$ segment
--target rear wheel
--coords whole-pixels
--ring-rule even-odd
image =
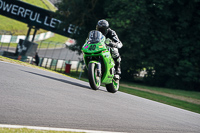
[[[92,89],[97,90],[100,88],[101,81],[101,77],[97,75],[97,67],[95,63],[90,63],[88,67],[88,76],[90,85]]]
[[[112,82],[112,83],[106,85],[106,88],[108,92],[114,93],[118,91],[119,87],[119,79],[114,80],[114,78]]]

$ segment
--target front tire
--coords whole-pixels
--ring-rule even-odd
[[[97,76],[97,68],[95,63],[90,63],[88,67],[88,76],[90,85],[93,90],[98,90],[100,87],[101,81],[101,77],[99,76]]]

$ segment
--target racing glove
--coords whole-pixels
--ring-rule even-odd
[[[106,45],[110,47],[114,47],[117,48],[117,44],[110,40],[111,39],[106,39],[105,44],[106,42]]]

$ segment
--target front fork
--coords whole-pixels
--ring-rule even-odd
[[[101,77],[102,76],[101,69],[101,63],[96,63],[97,67],[97,76]]]
[[[94,63],[96,64],[97,72],[97,76],[100,77],[102,76],[101,68],[101,64],[100,61],[91,61],[87,64]]]

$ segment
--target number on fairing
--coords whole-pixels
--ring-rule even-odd
[[[96,49],[96,45],[91,45],[89,48],[90,52],[91,51]]]

